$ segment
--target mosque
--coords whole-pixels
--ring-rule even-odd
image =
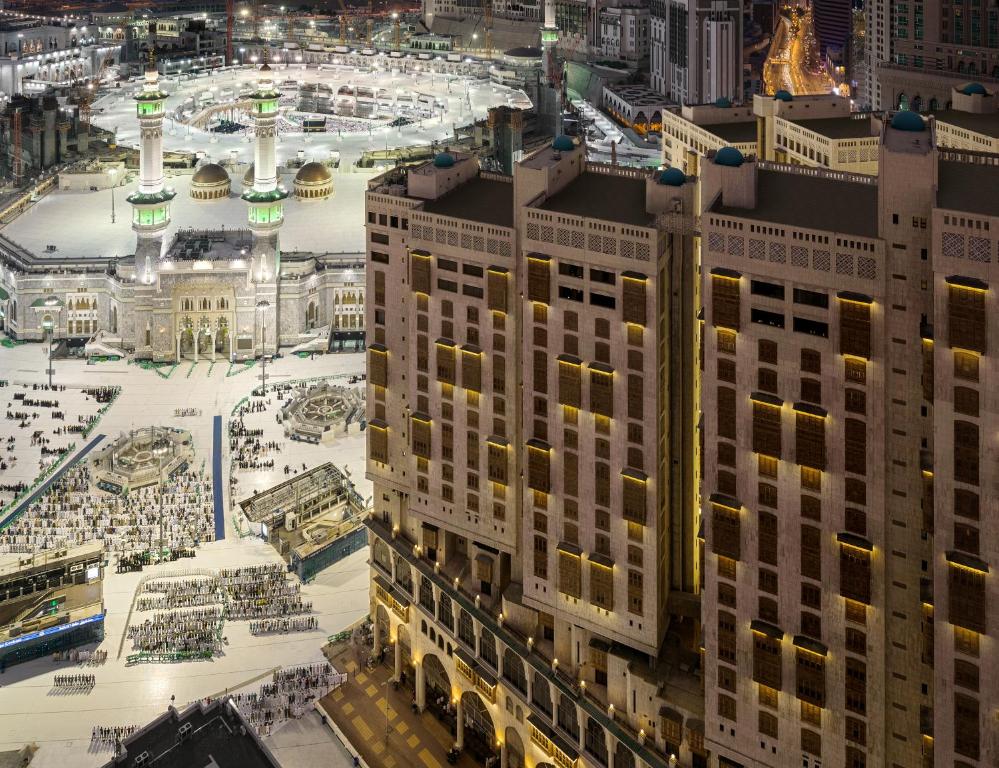
[[[13,339],[40,340],[49,334],[87,348],[88,355],[133,352],[136,358],[160,362],[187,360],[244,360],[286,348],[308,351],[338,351],[364,348],[364,255],[310,251],[282,252],[280,239],[287,201],[303,209],[333,203],[335,177],[323,162],[307,162],[299,168],[290,191],[280,182],[275,153],[279,92],[269,66],[264,63],[249,101],[255,135],[253,161],[242,180],[240,197],[247,211],[245,226],[223,226],[231,220],[234,184],[229,172],[218,163],[202,162],[184,182],[188,214],[211,227],[172,227],[171,209],[179,193],[165,184],[163,142],[166,93],[161,89],[156,68],[150,68],[134,98],[140,129],[138,185],[126,199],[132,211],[133,255],[64,255],[53,246],[37,251],[0,236],[0,327]],[[318,207],[304,213],[310,226],[321,229],[332,213]],[[52,220],[53,239],[63,223]],[[206,217],[200,206],[219,208]]]

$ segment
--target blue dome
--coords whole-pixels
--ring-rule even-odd
[[[893,129],[910,132],[921,132],[925,130],[925,124],[921,117],[915,112],[904,110],[895,113],[891,120],[890,125]]]
[[[714,106],[721,108],[728,108],[732,106],[731,102],[728,98],[724,97],[720,97],[714,101]]]
[[[984,86],[980,83],[976,82],[972,82],[965,85],[961,90],[964,95],[987,95],[987,92]]]
[[[686,176],[680,168],[672,167],[661,172],[658,181],[659,184],[671,186],[680,186],[684,184],[686,180]]]
[[[788,91],[784,89],[781,89],[776,91],[774,98],[781,101],[788,102],[793,101],[793,95]]]
[[[558,135],[552,143],[552,149],[559,152],[566,152],[574,150],[576,145],[570,137],[565,135]]]
[[[455,165],[455,157],[448,152],[442,152],[437,154],[433,162],[435,167],[440,168],[449,168]]]
[[[717,151],[714,158],[714,164],[729,167],[738,167],[742,165],[744,161],[744,156],[736,147],[726,146]]]

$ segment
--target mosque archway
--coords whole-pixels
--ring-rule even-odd
[[[474,691],[467,691],[461,695],[462,715],[464,726],[464,750],[473,756],[480,764],[484,764],[490,757],[499,758],[499,751],[495,727],[487,706],[479,694]]]
[[[526,753],[523,741],[515,728],[508,727],[505,732],[505,740],[507,756],[507,768],[525,768],[526,764]]]

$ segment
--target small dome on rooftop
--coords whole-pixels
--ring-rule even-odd
[[[724,97],[720,97],[714,101],[714,105],[719,108],[729,108],[733,105],[729,98]]]
[[[449,168],[453,167],[455,163],[455,159],[454,155],[448,152],[441,152],[435,156],[433,163],[436,168]]]
[[[215,184],[224,183],[229,181],[229,175],[223,167],[215,163],[206,163],[198,167],[192,178],[192,184]]]
[[[684,184],[686,180],[686,176],[681,169],[674,167],[670,167],[662,172],[659,176],[658,183],[662,185],[675,186],[680,186]]]
[[[985,88],[981,83],[976,82],[972,82],[965,85],[960,91],[965,95],[987,95],[987,92]]]
[[[741,151],[734,147],[730,146],[726,146],[717,151],[714,157],[714,164],[729,167],[738,167],[742,165],[744,161],[744,157]]]
[[[326,182],[332,178],[330,171],[326,166],[318,162],[309,162],[302,166],[298,171],[296,175],[295,181],[299,182],[316,183]]]
[[[923,120],[917,113],[908,110],[904,110],[895,113],[891,120],[890,125],[893,129],[902,131],[913,132],[921,132],[925,130],[925,124]]]
[[[776,91],[774,98],[781,101],[788,102],[793,101],[793,95],[788,91],[784,89],[781,89]]]
[[[556,137],[552,143],[552,149],[559,152],[567,152],[575,149],[575,144],[569,136],[563,134]]]

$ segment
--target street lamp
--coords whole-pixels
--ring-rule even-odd
[[[259,300],[256,305],[257,310],[260,316],[261,328],[261,394],[263,395],[266,385],[266,336],[265,313],[270,306],[270,302],[266,300]]]
[[[42,327],[47,336],[47,353],[48,365],[47,369],[49,390],[51,390],[53,385],[52,377],[54,372],[52,360],[52,344],[54,338],[57,322],[53,320],[51,315],[45,315],[42,321]],[[45,300],[44,304],[46,308],[58,312],[58,300],[52,297]]]

